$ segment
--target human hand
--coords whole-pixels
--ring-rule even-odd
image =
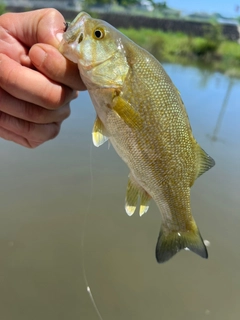
[[[55,137],[59,132],[62,121],[68,117],[70,113],[69,103],[73,99],[77,97],[77,90],[84,90],[85,87],[80,78],[77,66],[64,58],[57,49],[61,39],[61,35],[64,30],[64,19],[58,11],[53,9],[43,9],[24,13],[8,13],[0,16],[0,137],[13,141],[26,147],[33,148],[38,146],[44,142]]]

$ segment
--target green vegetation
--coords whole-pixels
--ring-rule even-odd
[[[210,29],[206,31],[205,37],[192,37],[182,33],[163,32],[158,30],[144,29],[137,30],[135,29],[121,29],[119,30],[135,42],[153,54],[156,58],[162,62],[180,63],[187,65],[198,65],[204,68],[218,71],[235,76],[240,77],[240,45],[235,42],[224,40],[222,36],[220,26],[218,25],[213,25]]]
[[[6,11],[6,5],[2,2],[0,0],[0,15],[4,14]]]

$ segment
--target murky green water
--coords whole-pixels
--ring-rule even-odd
[[[104,320],[143,320],[147,319],[196,320],[208,319],[225,320],[239,320],[240,308],[239,300],[240,290],[240,127],[240,80],[231,80],[217,73],[208,73],[194,68],[171,65],[164,66],[180,91],[187,108],[194,134],[201,145],[216,160],[216,166],[196,181],[191,193],[192,211],[204,238],[210,241],[209,260],[205,260],[192,253],[182,251],[166,264],[158,265],[155,260],[154,252],[160,224],[160,214],[153,202],[148,213],[140,219],[137,214],[129,218],[124,211],[124,201],[128,170],[112,148],[108,149],[107,144],[98,149],[92,146],[91,131],[95,113],[87,93],[82,93],[72,105],[72,115],[64,124],[58,138],[35,150],[28,150],[8,142],[0,141],[0,159],[1,163],[0,182],[0,320],[72,320],[81,319],[94,320],[98,318],[87,293],[83,275],[83,258],[90,288]],[[83,251],[81,245],[83,231],[85,235]]]

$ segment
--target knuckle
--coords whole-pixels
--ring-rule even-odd
[[[12,117],[7,114],[4,112],[0,111],[0,123],[1,127],[2,127],[6,129],[7,129],[11,127],[11,123]]]
[[[47,16],[51,16],[53,20],[58,16],[59,16],[59,11],[54,8],[46,8],[42,10],[46,11],[44,13],[43,19]]]
[[[26,121],[24,131],[25,137],[27,137],[29,141],[32,141],[32,146],[37,146],[47,141],[55,138],[59,133],[60,129],[60,124],[58,123],[44,124],[36,124],[29,122]]]
[[[0,123],[5,129],[9,129],[8,128],[23,136],[28,136],[32,134],[33,131],[34,133],[35,128],[35,124],[31,122],[16,118],[9,115],[3,112],[0,112]]]
[[[0,53],[0,62],[1,70],[0,79],[0,83],[2,88],[6,88],[9,86],[14,86],[16,81],[16,78],[14,74],[14,69],[8,62],[9,58],[3,53]]]
[[[48,109],[53,109],[53,110],[61,107],[67,104],[71,101],[77,97],[77,92],[73,90],[68,87],[55,83],[54,85],[52,82],[52,85],[47,84],[44,89],[40,98],[41,100],[41,105],[45,106]]]
[[[0,112],[0,126],[6,130],[8,130],[18,136],[25,142],[22,144],[29,148],[34,148],[47,141],[55,138],[60,132],[61,122],[55,122],[47,124],[39,124],[24,120],[13,117],[3,112]]]
[[[26,147],[30,149],[34,149],[41,145],[43,142],[39,142],[33,141],[26,139]]]
[[[50,125],[52,126],[51,127],[49,136],[49,140],[52,139],[53,139],[58,135],[60,131],[61,125],[60,123],[54,123]]]
[[[45,109],[41,107],[36,105],[30,104],[28,102],[24,102],[24,113],[26,117],[27,120],[30,120],[34,122],[39,123],[43,122],[43,121],[45,117]]]
[[[65,96],[63,90],[58,90],[60,89],[55,86],[53,87],[51,86],[47,86],[44,91],[42,95],[42,100],[44,105],[49,109],[56,109],[62,106],[64,103]]]
[[[19,127],[20,133],[24,135],[30,136],[34,133],[36,126],[36,124],[29,121],[27,121],[21,120],[17,122]]]
[[[55,138],[59,133],[60,129],[60,124],[58,123],[44,124],[35,124],[30,122],[24,121],[21,134],[27,139],[29,143],[31,148],[34,148],[47,141]]]
[[[65,107],[64,105],[62,118],[63,120],[68,118],[70,116],[71,112],[70,106],[68,103]]]

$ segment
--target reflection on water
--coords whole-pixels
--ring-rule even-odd
[[[216,166],[196,181],[191,193],[192,211],[204,238],[211,242],[208,261],[186,251],[180,253],[164,265],[158,265],[155,260],[154,251],[160,225],[160,214],[153,202],[146,215],[140,218],[137,214],[130,218],[124,212],[124,201],[128,170],[112,148],[108,149],[107,144],[95,149],[91,141],[91,132],[95,114],[87,93],[82,93],[72,105],[72,115],[64,124],[58,138],[35,150],[28,150],[5,141],[0,141],[1,153],[0,191],[1,197],[0,210],[0,315],[3,320],[53,320],[98,319],[87,292],[82,269],[83,253],[88,282],[103,319],[117,320],[142,319],[201,320],[206,318],[221,320],[238,319],[240,312],[239,298],[240,290],[240,231],[240,202],[239,191],[240,169],[240,152],[239,141],[240,135],[239,80],[232,80],[218,73],[203,73],[198,69],[166,64],[165,68],[180,91],[187,108],[194,134],[200,144],[216,160]],[[80,249],[85,215],[87,217],[85,229],[84,253]]]
[[[212,136],[209,137],[214,141],[215,141],[219,138],[217,136],[220,130],[220,128],[222,124],[226,109],[229,103],[230,94],[233,86],[234,82],[232,78],[230,78],[226,93],[221,107],[218,117],[215,128],[214,128]]]

